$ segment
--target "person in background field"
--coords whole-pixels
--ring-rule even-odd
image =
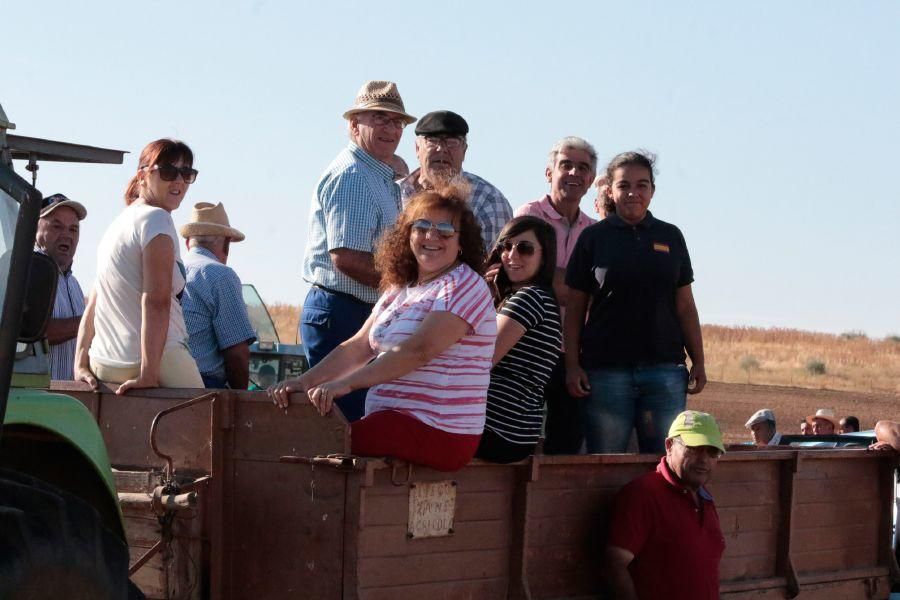
[[[317,185],[310,206],[309,232],[303,265],[303,279],[311,284],[302,308],[299,331],[309,365],[313,367],[338,346],[356,333],[366,321],[378,297],[379,275],[375,268],[373,255],[376,239],[395,223],[400,209],[400,194],[394,179],[394,171],[389,165],[399,144],[404,128],[417,119],[406,112],[396,84],[386,81],[369,81],[362,86],[352,107],[342,115],[348,122],[351,141],[329,165]],[[365,390],[360,390],[339,400],[339,407],[349,422],[361,418],[364,410]]]
[[[408,176],[410,172],[409,168],[405,160],[397,154],[394,154],[388,163],[394,172],[393,178],[395,182],[399,181]]]
[[[761,409],[752,415],[749,420],[745,423],[745,427],[751,431],[753,441],[756,446],[774,446],[779,445],[782,436],[776,429],[776,421],[774,413],[769,409]]]
[[[665,442],[665,452],[656,469],[627,484],[617,493],[613,503],[605,565],[612,599],[718,600],[719,596],[719,564],[726,546],[713,498],[705,487],[713,475],[719,459],[725,452],[719,428],[711,414],[686,410],[674,419]]]
[[[807,420],[802,420],[799,425],[801,435],[806,436],[813,435],[812,428],[811,424],[806,421]]]
[[[554,228],[556,235],[556,265],[553,288],[560,307],[560,318],[564,319],[569,290],[565,283],[565,270],[580,234],[595,221],[580,209],[580,202],[589,189],[596,173],[597,159],[596,151],[587,141],[577,137],[567,137],[557,141],[550,152],[544,174],[551,189],[542,198],[526,203],[516,211],[516,216],[528,215],[542,219]],[[564,357],[561,352],[543,394],[548,408],[543,451],[547,454],[576,454],[580,452],[584,439],[583,399],[569,395],[567,388]]]
[[[594,202],[594,208],[600,220],[615,212],[615,205],[608,194],[609,190],[608,179],[605,173],[598,175],[594,183],[594,187],[597,188],[597,196]]]
[[[860,432],[860,423],[858,418],[854,416],[848,416],[841,419],[839,423],[839,429],[838,433],[843,434],[847,433]]]
[[[556,263],[556,242],[554,229],[546,222],[536,217],[524,216],[512,219],[501,231],[497,245],[485,264],[502,264],[495,277],[498,334],[487,398],[486,424],[476,456],[494,462],[507,463],[522,460],[533,453],[540,434],[543,418],[544,388],[558,359],[561,348],[561,327],[558,308],[552,287]]]
[[[469,204],[481,229],[481,234],[485,254],[492,249],[501,229],[512,217],[512,209],[508,201],[498,189],[481,177],[462,170],[467,148],[468,124],[463,117],[453,112],[442,110],[428,113],[419,120],[416,127],[415,150],[420,166],[407,177],[398,182],[404,204],[417,192],[429,189],[460,175],[467,181],[472,190]]]
[[[380,240],[374,259],[385,291],[359,332],[298,378],[279,383],[268,392],[277,406],[286,409],[292,392],[304,392],[323,416],[329,413],[334,402],[354,390],[368,389],[365,417],[351,424],[351,452],[356,455],[393,457],[445,471],[456,471],[467,464],[477,449],[485,421],[485,404],[497,332],[496,314],[488,286],[480,274],[484,259],[478,226],[467,202],[469,190],[455,184],[417,194],[406,205],[396,225]]]
[[[205,387],[213,389],[228,388],[245,391],[249,384],[249,347],[256,339],[256,334],[250,321],[243,298],[240,278],[227,264],[231,243],[244,241],[245,235],[231,226],[223,205],[202,202],[194,205],[191,220],[179,230],[189,251],[185,260],[186,282],[183,305],[191,353],[198,365]]]
[[[72,380],[78,329],[85,306],[84,295],[79,283],[72,273],[72,265],[79,240],[80,222],[88,216],[85,207],[61,194],[54,194],[44,198],[37,228],[35,249],[51,258],[56,264],[59,270],[56,294],[53,310],[47,325],[46,335],[50,350],[50,372],[52,380]]]
[[[637,152],[626,152],[615,157],[606,168],[616,212],[586,229],[579,238],[568,266],[566,282],[570,289],[564,325],[567,383],[570,395],[587,398],[585,407],[587,448],[590,453],[625,453],[633,427],[636,431],[641,453],[661,452],[669,424],[686,406],[686,393],[701,393],[706,383],[704,351],[698,315],[692,291],[694,275],[684,237],[678,228],[655,218],[648,209],[656,189],[653,158]],[[685,365],[685,349],[691,360],[690,372]]]
[[[812,435],[830,435],[834,434],[839,425],[838,421],[832,409],[823,408],[817,410],[815,414],[807,417],[806,420],[810,426],[812,431]]]
[[[203,388],[203,382],[195,362],[188,349],[187,333],[180,302],[185,283],[185,270],[180,258],[178,235],[171,215],[179,206],[198,173],[193,167],[193,152],[184,142],[161,138],[147,145],[141,153],[137,172],[130,181],[125,194],[126,209],[107,227],[98,247],[97,277],[80,324],[76,346],[75,379],[87,382],[96,388],[98,380],[119,383],[116,393],[121,394],[132,388],[166,387]]]

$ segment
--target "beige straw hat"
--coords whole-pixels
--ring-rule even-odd
[[[839,419],[835,415],[834,410],[827,408],[822,408],[817,410],[815,414],[811,415],[806,418],[807,423],[812,424],[815,419],[818,418],[824,419],[830,421],[836,428],[839,427]]]
[[[402,116],[409,124],[415,122],[416,118],[406,113],[404,105],[396,84],[388,81],[367,81],[358,92],[354,105],[343,114],[343,118],[348,119],[355,114],[366,111],[381,111],[395,113]]]
[[[245,240],[244,234],[230,226],[229,220],[222,203],[214,204],[201,202],[194,205],[190,221],[181,227],[180,232],[181,236],[185,238],[193,236],[221,236],[231,238],[235,243]]]

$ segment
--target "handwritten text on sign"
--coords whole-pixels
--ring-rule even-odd
[[[456,495],[456,482],[452,481],[429,483],[414,483],[410,485],[409,502],[408,537],[415,539],[421,538],[447,536],[453,533],[453,523],[455,511]]]

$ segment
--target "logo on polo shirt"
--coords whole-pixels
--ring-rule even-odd
[[[601,288],[603,287],[605,281],[605,277],[608,270],[607,268],[599,267],[594,267],[594,275],[596,280]]]
[[[670,249],[669,245],[664,243],[654,242],[653,245],[653,249],[658,252],[669,253]]]

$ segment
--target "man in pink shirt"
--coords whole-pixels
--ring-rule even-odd
[[[560,306],[561,318],[564,313],[569,288],[564,283],[566,267],[577,240],[582,231],[595,221],[580,209],[581,200],[591,187],[596,173],[597,155],[591,144],[581,138],[571,136],[561,139],[552,148],[545,173],[550,186],[550,192],[539,199],[525,204],[515,212],[515,216],[530,215],[543,219],[553,226],[557,239],[557,267],[554,279],[554,291]],[[561,356],[545,389],[545,398],[548,408],[545,436],[544,452],[548,454],[574,454],[580,451],[584,437],[581,400],[570,396],[566,391],[564,361]]]

